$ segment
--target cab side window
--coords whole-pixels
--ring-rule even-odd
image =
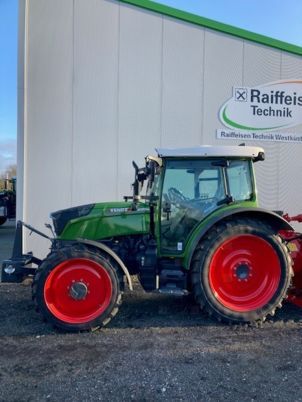
[[[250,165],[248,161],[238,160],[240,161],[231,161],[227,171],[230,190],[230,193],[233,197],[235,201],[241,201],[250,200],[253,195],[252,183],[251,176]]]

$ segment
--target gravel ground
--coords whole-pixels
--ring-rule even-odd
[[[287,303],[274,318],[265,323],[261,328],[229,326],[221,325],[199,313],[185,298],[176,298],[144,293],[138,286],[135,294],[126,293],[120,312],[106,328],[92,333],[68,334],[57,331],[42,321],[40,316],[35,312],[31,300],[30,287],[17,284],[0,284],[0,401],[129,401],[287,401],[302,401],[302,350],[301,346],[302,324],[302,311]],[[10,253],[14,222],[0,226],[0,259],[7,258]]]

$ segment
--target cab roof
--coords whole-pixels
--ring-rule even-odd
[[[159,157],[163,158],[166,157],[230,157],[242,157],[251,158],[257,160],[264,160],[264,149],[260,147],[246,146],[214,146],[205,145],[201,146],[187,148],[156,148]]]

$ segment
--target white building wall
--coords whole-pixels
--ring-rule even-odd
[[[191,144],[200,144],[202,140],[203,108],[203,85],[204,63],[204,29],[200,29],[190,24],[184,23],[179,23],[172,19],[168,18],[163,18],[162,47],[162,51],[161,66],[162,64],[161,97],[162,101],[161,108],[161,146],[168,146],[181,147]]]
[[[31,0],[27,2],[27,26],[25,94],[24,160],[24,175],[23,218],[26,222],[31,223],[41,229],[48,218],[50,211],[72,204],[73,118],[73,6],[72,0],[63,1],[57,0],[49,1]],[[33,236],[27,237],[25,247],[45,250],[45,241],[41,238]]]
[[[234,38],[224,34],[209,30],[205,30],[205,35],[204,70],[203,112],[204,118],[202,133],[202,140],[207,144],[217,144],[221,141],[215,139],[216,128],[223,128],[218,118],[218,113],[221,105],[231,96],[233,85],[241,85],[243,73],[243,49],[244,41],[240,39]],[[222,145],[228,145],[229,142],[224,141]]]
[[[116,195],[120,198],[122,194],[131,194],[130,184],[133,180],[133,169],[130,161],[136,160],[139,165],[143,163],[145,155],[153,151],[154,145],[160,143],[161,105],[161,75],[162,53],[162,19],[160,15],[143,11],[138,15],[136,8],[120,5],[119,55],[119,73],[117,79],[119,84],[118,93],[118,142],[116,151],[112,156],[116,159],[118,166],[118,190]]]
[[[119,36],[119,8],[113,2],[95,0],[89,1],[82,1],[74,3],[73,27],[74,37],[70,45],[73,49],[73,90],[72,97],[73,117],[72,136],[73,140],[72,147],[72,189],[71,204],[79,205],[98,200],[101,191],[105,200],[117,196],[118,165],[116,156],[118,140],[118,100]]]
[[[280,79],[281,57],[281,51],[268,48],[264,46],[251,43],[245,43],[243,59],[244,66],[243,81],[243,85],[247,86],[251,86],[263,83],[275,81]],[[266,156],[266,162],[260,165],[256,165],[257,183],[260,204],[266,208],[271,209],[279,209],[278,201],[278,185],[279,181],[278,172],[278,160],[280,144],[268,142],[263,143],[260,142],[256,145],[260,145],[265,148]],[[280,146],[287,146],[287,144],[283,144]]]
[[[288,146],[282,146],[280,143],[278,159],[279,160],[278,169],[278,205],[279,209],[289,209],[292,214],[297,214],[302,212],[302,188],[300,178],[300,173],[302,169],[302,148],[300,144],[285,144]],[[282,52],[281,55],[281,68],[280,79],[286,79],[289,77],[297,78],[302,77],[302,57],[292,55]],[[302,124],[296,128],[297,132],[302,132]],[[300,225],[298,223],[297,227],[300,232],[301,230]]]
[[[302,58],[294,55],[181,21],[112,0],[20,0],[25,6],[25,61],[24,92],[24,127],[20,126],[19,136],[24,138],[24,168],[23,219],[41,230],[51,211],[81,204],[120,198],[125,194],[130,194],[130,184],[133,179],[132,159],[142,164],[145,154],[152,153],[155,146],[192,146],[200,144],[238,144],[238,141],[216,140],[216,129],[223,127],[218,118],[219,107],[231,96],[233,85],[256,85],[280,79],[302,77]],[[297,189],[297,173],[302,167],[299,144],[253,143],[265,147],[268,159],[257,167],[260,200],[263,206],[273,209],[285,209],[292,213],[301,212],[302,190]],[[39,237],[26,238],[26,249],[32,249],[39,255],[45,254],[45,245]],[[18,161],[22,167],[22,153]]]

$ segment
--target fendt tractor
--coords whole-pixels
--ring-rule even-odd
[[[135,173],[132,196],[125,196],[123,202],[97,203],[61,210],[51,214],[54,230],[51,237],[23,222],[18,221],[12,258],[3,262],[2,271],[2,282],[20,282],[28,275],[33,275],[32,294],[37,310],[53,325],[68,331],[91,330],[105,325],[115,316],[122,301],[122,294],[126,289],[133,290],[133,275],[137,275],[144,291],[179,296],[192,295],[200,308],[222,321],[230,323],[244,323],[263,322],[268,315],[273,315],[286,297],[302,306],[301,290],[302,286],[302,246],[301,235],[294,230],[282,213],[269,211],[258,207],[254,167],[255,162],[264,160],[264,151],[261,147],[238,146],[203,146],[194,148],[174,149],[157,149],[157,156],[146,156],[144,168],[140,168],[133,162]],[[49,239],[51,243],[50,252],[44,260],[37,259],[32,253],[22,254],[22,232],[24,227]]]

